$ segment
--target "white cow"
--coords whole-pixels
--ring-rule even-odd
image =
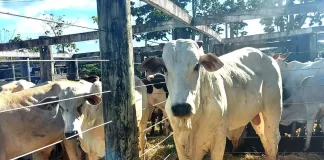
[[[48,145],[62,139],[64,135],[64,122],[61,114],[57,112],[58,108],[57,106],[55,111],[43,109],[47,106],[42,106],[26,108],[21,108],[32,105],[47,102],[46,100],[42,101],[45,97],[57,96],[61,89],[76,82],[64,83],[58,82],[34,88],[30,88],[22,91],[9,94],[1,94],[0,99],[0,152],[0,160],[5,160],[13,158]],[[66,150],[71,160],[78,160],[76,144],[76,140],[71,140],[69,141],[63,141]],[[41,160],[48,159],[54,146],[51,146],[33,154],[33,158],[36,160]],[[9,111],[5,110],[15,109],[20,108],[20,109]]]
[[[77,96],[85,95],[91,93],[101,93],[98,95],[93,95],[85,96],[81,98],[73,99],[60,103],[59,104],[63,112],[63,116],[65,123],[65,134],[75,133],[79,133],[80,138],[81,146],[84,152],[86,152],[89,160],[95,160],[104,156],[105,152],[104,126],[99,127],[84,133],[81,132],[90,128],[95,127],[104,123],[103,114],[103,110],[101,100],[101,95],[102,89],[100,81],[96,81],[92,86],[88,86],[82,85],[74,87],[69,87],[62,91],[59,96],[54,98],[52,96],[48,99],[54,100],[70,98]],[[148,117],[147,102],[147,94],[146,87],[136,87],[135,90],[135,96],[136,104],[135,102],[137,120],[137,124],[139,128],[139,147],[141,151],[140,154],[143,154],[145,149],[146,138],[144,130],[147,126]],[[135,76],[135,86],[144,86],[143,82],[139,78]]]
[[[31,88],[35,86],[35,84],[31,82],[29,82],[23,79],[17,81],[13,81],[4,85],[3,84],[0,88],[1,92],[0,93],[7,94],[20,91],[26,89]]]
[[[308,128],[313,128],[314,123],[316,118],[321,119],[321,123],[323,121],[320,113],[317,108],[312,106],[314,104],[304,103],[300,97],[301,94],[309,94],[304,92],[304,88],[308,88],[301,86],[304,79],[308,77],[324,77],[324,58],[317,61],[309,63],[302,63],[297,61],[285,62],[285,58],[275,55],[274,58],[279,65],[281,72],[283,85],[285,86],[285,90],[290,96],[288,99],[284,100],[284,106],[282,114],[282,119],[280,124],[284,125],[288,125],[295,121],[301,123],[307,122],[306,126],[306,130],[307,135],[305,145],[303,150],[306,151],[309,149],[312,132],[313,130]],[[317,98],[315,102],[320,102],[322,98],[314,95],[315,98]],[[319,113],[318,117],[311,115],[317,113]],[[312,87],[306,90],[311,92]],[[315,87],[321,87],[317,85],[319,82],[316,85]],[[306,98],[305,101],[309,101]]]
[[[263,53],[259,50],[252,48],[243,48],[219,57],[212,54],[204,54],[202,47],[202,43],[197,43],[192,40],[178,39],[165,44],[163,51],[162,58],[153,57],[145,60],[139,67],[140,70],[156,70],[160,68],[165,70],[166,83],[169,91],[169,96],[166,103],[166,111],[171,123],[174,134],[174,139],[178,155],[180,160],[197,160],[202,159],[206,152],[210,151],[212,160],[219,160],[223,159],[226,137],[230,132],[240,130],[242,131],[247,123],[252,121],[253,126],[260,138],[264,148],[267,158],[272,160],[276,159],[280,137],[279,130],[279,124],[282,108],[282,98],[281,77],[279,67],[275,61]]]

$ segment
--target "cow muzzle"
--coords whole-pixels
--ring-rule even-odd
[[[173,112],[174,116],[179,117],[181,117],[190,116],[191,112],[191,105],[188,103],[182,103],[178,104],[172,105],[171,110]]]
[[[73,139],[78,137],[78,131],[73,131],[71,132],[66,132],[65,135],[66,138]],[[72,136],[73,136],[73,137],[72,138]]]

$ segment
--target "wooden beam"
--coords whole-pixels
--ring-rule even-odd
[[[261,41],[251,41],[239,43],[231,43],[230,46],[235,48],[252,47],[257,48],[274,47],[284,47],[288,46],[287,47],[291,45],[292,43],[291,41],[281,42],[280,41],[270,42],[263,40],[259,40]]]
[[[42,39],[37,39],[27,40],[20,42],[8,43],[4,43],[0,44],[0,51],[7,51],[24,48],[29,48],[36,47],[47,46],[51,45],[58,44],[73,42],[87,41],[90,40],[98,39],[98,32],[96,31],[92,31],[94,32],[89,32],[74,34],[67,35],[54,37],[49,37]]]
[[[105,123],[112,122],[109,124],[104,125],[105,139],[105,160],[130,159],[139,159],[138,146],[138,141],[136,113],[135,107],[134,78],[133,51],[130,7],[130,0],[97,0],[98,26],[100,30],[105,29],[109,31],[100,31],[99,40],[101,59],[110,60],[109,62],[101,62],[102,82],[102,90],[106,92],[111,91],[110,93],[104,93],[102,96],[103,118]],[[144,139],[145,132],[140,134]],[[145,148],[142,148],[142,152],[144,153]]]
[[[254,19],[263,18],[274,17],[286,15],[297,14],[315,12],[319,12],[323,11],[324,6],[324,2],[312,2],[314,3],[296,4],[298,5],[287,6],[268,8],[260,9],[249,11],[238,12],[221,15],[220,15],[198,16],[194,18],[193,19],[192,25],[205,25],[219,23],[237,22],[238,21]]]
[[[318,32],[323,31],[324,31],[324,26],[320,26],[316,27],[311,27],[307,28],[299,29],[283,32],[278,32],[262,34],[253,35],[249,36],[245,36],[236,38],[232,38],[224,39],[224,43],[239,43],[253,41],[257,41],[270,39],[274,39],[293,36],[305,34],[309,34]]]
[[[41,82],[52,81],[54,80],[54,63],[53,61],[49,62],[44,62],[40,61],[40,78]],[[40,60],[53,60],[53,56],[51,52],[51,47],[49,46],[42,46],[40,50]],[[46,39],[48,37],[44,36],[41,36],[38,38],[42,39]],[[30,73],[29,69],[28,72],[29,73]]]
[[[100,56],[100,51],[96,51],[98,52],[91,52],[83,53],[79,53],[73,54],[71,58],[73,59],[78,58],[76,59],[88,57]]]
[[[171,1],[169,0],[140,0],[147,3],[150,5],[166,14],[179,21],[186,25],[190,25],[190,28],[203,33],[215,39],[219,42],[222,42],[222,38],[213,30],[210,27],[202,25],[198,26],[191,26],[191,24],[192,16],[191,16],[184,10]]]

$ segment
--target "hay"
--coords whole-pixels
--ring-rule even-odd
[[[173,138],[169,138],[164,142],[148,153],[146,157],[149,160],[164,160],[167,156],[171,154],[171,155],[176,153],[175,144],[174,146]],[[278,156],[278,160],[323,160],[324,156],[323,155],[319,155],[312,153],[302,153],[286,154],[282,154],[282,153]],[[224,160],[265,160],[265,155],[245,154],[246,155],[235,156],[229,153],[225,153],[224,158]],[[151,148],[152,147],[153,147],[165,138],[165,136],[161,136],[157,137],[154,137],[148,138],[147,148],[146,150]],[[202,159],[205,160],[209,160],[210,158],[208,154]]]

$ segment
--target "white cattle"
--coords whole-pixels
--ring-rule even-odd
[[[69,87],[64,90],[60,93],[58,97],[48,99],[54,100],[70,98],[83,95],[83,97],[69,100],[61,103],[61,101],[59,104],[63,112],[63,116],[65,124],[65,134],[75,133],[79,133],[79,139],[81,143],[81,147],[87,154],[89,160],[95,160],[104,156],[105,152],[104,126],[99,127],[83,133],[81,132],[90,128],[95,127],[104,123],[103,114],[103,109],[101,101],[101,95],[102,89],[100,81],[96,81],[91,87],[85,85],[73,87]],[[139,147],[141,151],[140,154],[144,154],[146,139],[144,130],[147,126],[148,117],[147,102],[147,94],[146,87],[135,87],[135,96],[136,104],[135,102],[137,120],[137,124],[139,128]],[[143,82],[137,77],[135,75],[135,86],[144,86]],[[94,95],[84,96],[90,93],[99,93],[99,95]]]
[[[140,71],[147,70],[156,70],[160,68],[165,70],[165,76],[169,94],[166,104],[166,111],[172,125],[177,152],[180,160],[197,160],[202,159],[206,152],[210,151],[211,159],[215,160],[219,160],[223,159],[226,140],[226,136],[231,135],[231,132],[239,130],[242,132],[247,123],[252,121],[253,126],[260,138],[264,148],[267,158],[272,160],[276,159],[280,137],[278,128],[282,109],[282,98],[281,77],[278,64],[271,58],[266,55],[259,50],[252,48],[243,48],[219,57],[212,54],[204,54],[202,47],[202,43],[197,43],[192,40],[178,39],[164,44],[162,58],[152,57],[145,60],[139,67]]]
[[[3,84],[0,88],[1,92],[0,93],[7,94],[20,91],[25,89],[34,87],[35,85],[34,83],[26,81],[27,80],[22,79],[21,80],[15,81],[13,81],[4,85]]]
[[[285,62],[285,58],[275,55],[273,57],[279,65],[282,76],[282,81],[284,86],[284,90],[290,97],[283,101],[284,105],[282,114],[282,118],[280,124],[285,125],[289,125],[293,122],[305,123],[306,121],[307,135],[305,145],[303,150],[307,151],[310,145],[310,142],[313,130],[308,128],[313,128],[314,123],[316,118],[321,119],[321,123],[323,120],[321,114],[318,109],[318,107],[314,107],[314,104],[306,103],[303,101],[308,101],[308,97],[302,100],[300,96],[302,94],[310,94],[304,92],[307,91],[311,92],[312,87],[309,89],[304,90],[305,87],[301,86],[304,79],[308,77],[324,77],[324,58],[317,61],[309,63],[302,63],[297,61]],[[317,98],[315,102],[321,102],[322,98],[314,95],[314,98]],[[314,85],[320,88],[318,80]],[[319,112],[318,116],[312,115]],[[308,81],[303,82],[308,84]],[[316,106],[321,105],[319,104],[315,104]],[[318,94],[320,95],[320,91]]]
[[[57,96],[61,89],[73,83],[66,83],[58,82],[34,88],[30,88],[19,92],[8,94],[1,94],[0,99],[0,152],[0,160],[5,160],[13,158],[48,145],[62,139],[64,135],[64,122],[61,114],[57,112],[58,108],[57,106],[55,111],[43,109],[48,106],[46,105],[36,107],[22,108],[32,105],[47,102],[46,100],[42,101],[45,97]],[[76,144],[76,140],[70,140],[68,141],[63,141],[66,150],[71,160],[78,160]],[[54,146],[51,146],[33,154],[33,158],[36,160],[48,159]],[[11,111],[5,111],[10,109]]]

